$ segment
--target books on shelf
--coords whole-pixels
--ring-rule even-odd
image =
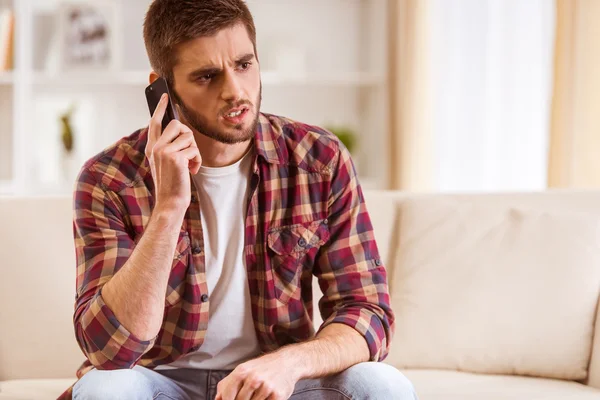
[[[14,49],[14,14],[11,9],[5,8],[7,9],[0,9],[0,72],[11,70],[13,69]]]

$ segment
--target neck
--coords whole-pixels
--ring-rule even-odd
[[[194,136],[202,158],[202,166],[214,168],[223,167],[234,164],[242,158],[247,152],[252,144],[252,140],[247,141],[235,144],[225,144],[195,132]]]

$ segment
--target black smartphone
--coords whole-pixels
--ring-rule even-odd
[[[162,121],[162,130],[164,130],[172,119],[179,119],[179,117],[167,82],[164,78],[160,77],[145,89],[145,93],[151,117],[153,115],[162,95],[165,93],[169,95],[169,102],[167,106],[165,114]]]

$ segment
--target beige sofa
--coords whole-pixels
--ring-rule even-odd
[[[387,362],[399,368],[413,381],[421,400],[600,399],[600,324],[596,318],[600,286],[600,192],[561,192],[503,195],[407,195],[389,192],[373,192],[366,195],[381,253],[388,269],[393,303],[397,318],[396,336]],[[74,294],[74,254],[71,236],[71,199],[64,197],[47,198],[0,198],[0,399],[53,399],[74,381],[74,373],[83,358],[75,342],[71,323]]]

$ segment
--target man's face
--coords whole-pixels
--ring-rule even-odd
[[[239,23],[229,28],[223,29],[213,36],[194,39],[180,45],[177,50],[178,62],[173,71],[175,83],[173,95],[179,106],[181,115],[191,127],[200,133],[222,143],[233,144],[253,139],[258,119],[261,99],[261,89],[260,72],[253,45],[243,24]]]

